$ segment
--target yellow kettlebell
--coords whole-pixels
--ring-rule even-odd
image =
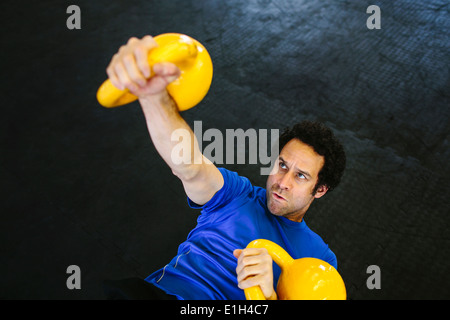
[[[196,40],[186,35],[175,33],[167,33],[159,35],[153,38],[159,46],[149,52],[148,59],[150,67],[159,62],[170,62],[175,64],[180,69],[181,73],[179,78],[167,86],[167,90],[176,103],[180,112],[191,108],[198,104],[206,95],[212,82],[213,70],[212,62],[209,54],[203,45]],[[129,89],[121,90],[115,87],[108,78],[99,88],[97,92],[97,100],[103,106],[109,108],[124,105],[134,101],[138,98],[127,90]]]
[[[279,300],[346,300],[346,289],[342,278],[335,268],[326,262],[315,258],[303,258],[294,260],[285,250],[278,245],[268,240],[258,239],[249,243],[247,248],[266,248],[274,261],[281,267],[281,274],[277,286],[277,294]],[[245,295],[247,300],[266,300],[259,286],[255,286],[244,290]]]

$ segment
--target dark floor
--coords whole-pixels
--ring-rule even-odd
[[[195,225],[198,212],[189,208],[181,185],[158,156],[149,138],[142,113],[137,103],[117,109],[105,109],[98,105],[95,96],[98,87],[106,77],[105,69],[115,51],[132,36],[177,32],[188,34],[204,44],[212,56],[215,71],[211,91],[198,107],[182,113],[189,124],[201,119],[204,129],[281,129],[303,119],[320,120],[330,126],[343,141],[348,155],[348,167],[340,187],[313,205],[306,218],[308,225],[323,237],[338,256],[339,270],[345,281],[350,299],[450,299],[449,123],[450,5],[446,0],[418,1],[272,0],[63,1],[2,1],[2,74],[1,163],[0,299],[104,299],[100,281],[133,276],[145,277],[168,262],[176,253],[177,247]],[[260,165],[223,165],[250,178],[256,185],[265,185],[266,177],[259,175]],[[81,30],[66,29],[67,7],[76,3],[81,9]],[[368,30],[366,8],[373,3],[381,8],[381,30]],[[81,290],[68,290],[66,268],[74,264],[81,268]],[[381,289],[369,290],[366,285],[369,265],[378,265],[381,271]]]

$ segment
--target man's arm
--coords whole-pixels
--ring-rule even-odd
[[[150,68],[147,58],[149,51],[157,45],[152,37],[147,36],[142,39],[131,38],[126,45],[121,47],[119,51],[113,58],[107,70],[110,79],[114,85],[120,89],[128,88],[130,92],[138,96],[144,114],[151,139],[158,152],[174,173],[182,182],[187,196],[195,203],[202,205],[209,201],[218,190],[223,186],[224,180],[219,170],[207,159],[200,152],[196,138],[192,130],[181,116],[175,103],[166,90],[167,85],[180,76],[180,70],[172,63],[159,63]],[[181,143],[191,144],[182,149],[191,151],[189,163],[175,163],[172,158],[172,149]],[[171,140],[172,132],[179,130],[190,136],[190,139],[184,139],[180,142]]]
[[[205,204],[223,185],[223,178],[217,167],[201,154],[196,138],[190,127],[180,115],[174,102],[167,93],[157,97],[145,97],[140,99],[140,101],[146,120],[151,139],[160,155],[169,166],[174,174],[182,181],[187,196],[195,203],[201,205]],[[172,151],[175,146],[181,144],[190,144],[181,150],[191,150],[190,159],[190,163],[175,164],[172,158]],[[176,141],[171,141],[171,135],[175,130],[179,130],[190,136],[190,139],[183,138],[180,142]]]

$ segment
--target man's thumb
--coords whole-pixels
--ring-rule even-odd
[[[240,254],[242,253],[242,249],[235,249],[233,252],[233,254],[235,258],[239,258]]]

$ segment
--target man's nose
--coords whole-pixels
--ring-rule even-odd
[[[289,174],[290,173],[287,173],[283,175],[280,180],[279,183],[280,188],[286,190],[290,190],[291,186],[291,178]]]

